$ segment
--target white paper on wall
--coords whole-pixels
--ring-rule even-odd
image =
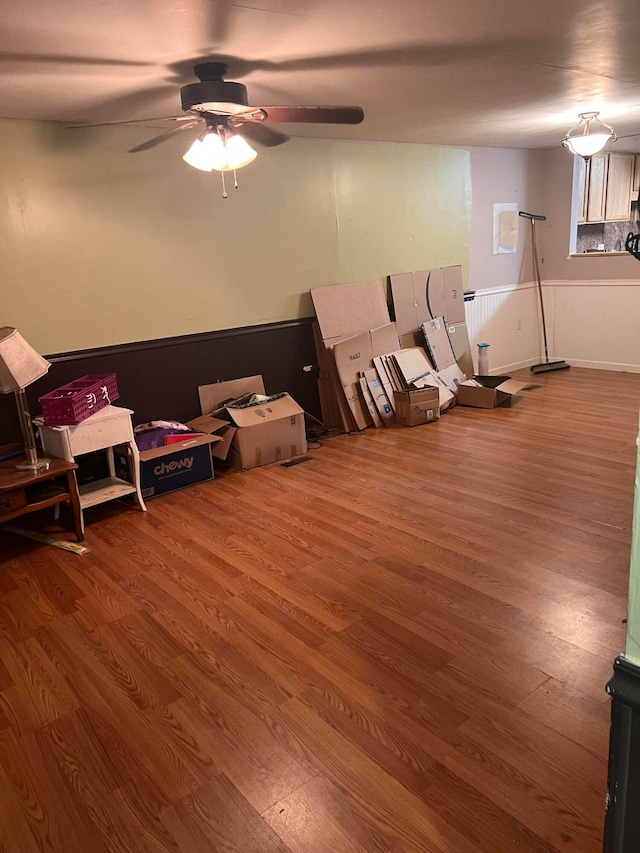
[[[493,254],[508,254],[515,253],[517,249],[518,235],[518,208],[516,203],[498,203],[493,205]]]

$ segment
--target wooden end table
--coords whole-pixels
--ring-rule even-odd
[[[31,471],[15,469],[16,459],[0,462],[0,524],[26,514],[57,505],[64,502],[70,502],[73,511],[74,529],[78,541],[83,541],[84,537],[80,501],[75,471],[78,467],[76,463],[60,459],[51,459],[49,467]],[[53,483],[58,478],[64,482]]]

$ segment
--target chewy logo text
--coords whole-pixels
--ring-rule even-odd
[[[162,462],[153,469],[156,476],[169,474],[181,469],[190,470],[192,467],[194,459],[193,457],[188,457],[177,461],[173,461],[169,463]]]

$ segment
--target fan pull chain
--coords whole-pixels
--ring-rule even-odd
[[[234,178],[234,186],[237,191],[238,187],[237,172],[234,168],[233,172]]]
[[[222,188],[222,197],[226,199],[228,196],[225,185],[224,170],[219,173],[221,174]]]

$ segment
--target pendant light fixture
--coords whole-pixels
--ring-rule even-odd
[[[562,145],[570,150],[574,155],[581,156],[587,161],[594,155],[603,150],[609,141],[616,142],[617,136],[613,128],[598,119],[599,112],[586,112],[579,114],[580,123],[568,131],[562,141]]]

